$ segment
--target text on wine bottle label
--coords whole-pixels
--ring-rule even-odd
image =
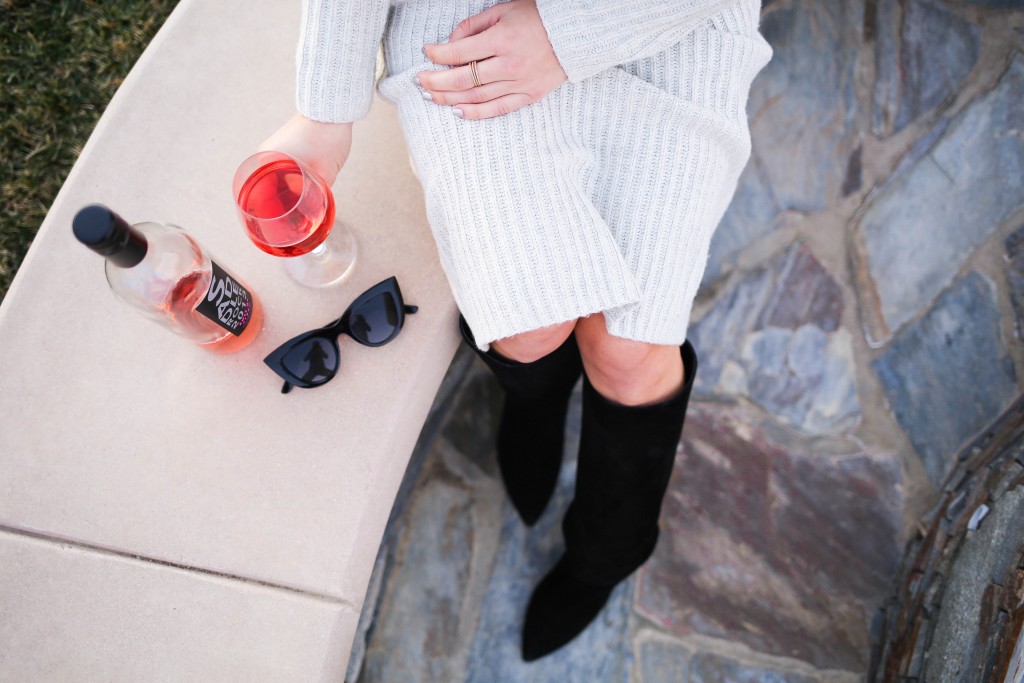
[[[241,335],[252,316],[253,298],[250,292],[215,263],[212,263],[210,285],[206,295],[196,310],[236,336]]]

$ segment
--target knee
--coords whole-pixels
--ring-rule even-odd
[[[579,319],[576,329],[577,342],[582,356],[592,370],[613,379],[619,377],[626,378],[632,376],[640,369],[649,364],[650,359],[657,349],[655,345],[614,336],[608,333],[602,312],[588,317]]]
[[[617,337],[608,333],[602,313],[585,318],[580,318],[576,328],[576,337],[585,370],[592,384],[608,397],[623,404],[632,405],[648,400],[653,384],[659,381],[663,359],[659,355],[660,347],[653,344]]]
[[[573,331],[576,323],[574,319],[566,322],[540,328],[497,340],[491,343],[491,347],[501,355],[512,360],[524,363],[529,363],[545,356],[561,346]]]

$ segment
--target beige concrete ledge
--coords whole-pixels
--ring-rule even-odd
[[[0,582],[3,586],[3,617],[0,621],[0,679],[14,681],[296,681],[341,680],[345,674],[343,653],[350,647],[358,615],[352,608],[297,593],[102,553],[21,535],[0,532]]]
[[[174,564],[176,581],[208,581],[206,575],[188,576],[188,567],[235,578],[216,581],[218,600],[259,600],[247,579],[300,592],[331,610],[360,608],[386,520],[420,428],[458,342],[455,305],[442,270],[393,108],[378,98],[368,118],[356,123],[352,155],[335,186],[339,216],[351,225],[359,243],[358,263],[344,283],[327,290],[304,289],[288,280],[277,260],[252,247],[234,213],[230,181],[236,165],[293,112],[294,51],[299,21],[298,3],[184,0],[151,44],[111,103],[47,216],[0,310],[0,527],[9,531],[4,543],[40,544],[16,536],[66,540],[82,547],[72,553],[40,546],[21,570],[0,562],[3,571],[31,574],[30,566],[51,568],[51,581],[0,581],[0,605],[17,598],[19,608],[0,634],[0,675],[19,659],[20,623],[29,629],[54,604],[54,581],[71,593],[82,567],[113,586],[125,563],[105,550]],[[70,220],[81,204],[107,202],[131,221],[152,220],[184,225],[225,265],[249,282],[266,306],[266,327],[249,349],[223,358],[192,347],[119,304],[105,285],[101,259],[74,241]],[[280,395],[280,382],[260,360],[289,337],[334,319],[364,288],[396,274],[407,302],[419,306],[397,340],[381,348],[367,348],[342,337],[340,375],[323,388]],[[61,616],[69,638],[98,639],[120,610],[83,596],[80,607]],[[154,575],[150,614],[161,614],[163,567],[132,563],[137,576]],[[213,619],[204,622],[196,605],[196,624],[214,633],[224,625]],[[173,640],[161,655],[169,662],[185,641]],[[108,672],[129,654],[109,649]],[[344,670],[347,642],[330,669]],[[160,616],[150,631],[162,638]],[[176,598],[170,589],[165,596],[168,611]],[[130,590],[119,604],[127,610]]]

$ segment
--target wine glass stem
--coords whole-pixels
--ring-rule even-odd
[[[301,284],[316,287],[326,286],[338,282],[351,270],[356,254],[356,245],[350,230],[343,225],[336,224],[326,239],[310,252],[298,257],[286,259],[284,266],[295,280]]]

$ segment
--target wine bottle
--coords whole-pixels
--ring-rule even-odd
[[[108,283],[117,297],[152,320],[206,349],[221,353],[228,353],[242,349],[258,334],[263,322],[263,312],[260,302],[247,285],[214,262],[198,242],[178,226],[147,222],[130,225],[119,215],[104,205],[93,204],[80,209],[73,220],[73,233],[78,240],[106,259],[105,270]]]

